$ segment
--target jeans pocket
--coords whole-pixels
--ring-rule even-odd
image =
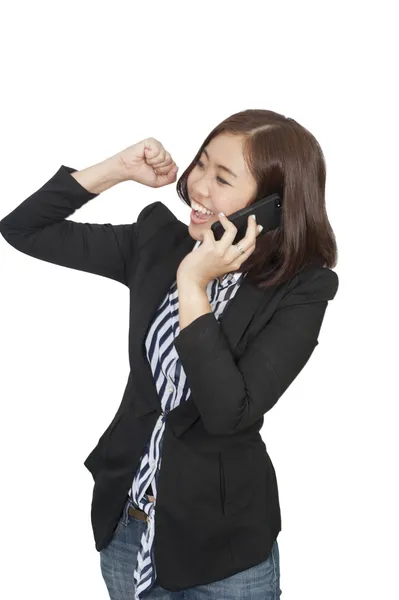
[[[117,536],[121,530],[124,525],[124,521],[123,516],[121,516],[114,531],[113,537]]]

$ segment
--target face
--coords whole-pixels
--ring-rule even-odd
[[[201,213],[201,217],[208,219],[203,223],[194,223],[195,216],[191,212],[189,228],[190,235],[193,239],[201,241],[203,231],[210,228],[213,223],[219,220],[218,213],[223,212],[227,216],[246,206],[256,195],[256,182],[249,172],[244,160],[243,151],[243,137],[224,133],[213,138],[203,152],[187,179],[187,186],[191,207],[196,201],[215,214],[209,217]],[[231,173],[222,168],[230,169]]]

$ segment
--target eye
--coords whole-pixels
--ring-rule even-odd
[[[218,176],[217,175],[217,180],[220,182],[224,185],[229,185],[227,181],[226,181],[222,178]],[[204,166],[201,160],[199,159],[197,159],[196,164],[202,168]]]

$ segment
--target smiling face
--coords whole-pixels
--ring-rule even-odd
[[[245,163],[243,153],[243,138],[240,136],[223,133],[214,137],[203,151],[197,163],[187,178],[187,186],[190,202],[199,203],[214,213],[208,220],[196,225],[190,217],[189,233],[194,240],[202,240],[202,234],[205,229],[209,229],[213,223],[219,220],[218,213],[223,212],[227,216],[246,206],[256,195],[256,183]]]

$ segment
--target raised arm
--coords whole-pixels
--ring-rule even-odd
[[[62,165],[59,169],[47,182],[0,221],[0,232],[9,244],[18,250],[33,257],[59,265],[107,277],[128,285],[129,264],[136,251],[137,239],[137,227],[141,215],[145,216],[147,207],[140,214],[137,222],[121,225],[86,223],[75,222],[67,219],[76,210],[103,191],[122,181],[131,180],[154,187],[171,183],[176,174],[169,154],[168,167],[162,166],[165,162],[165,156],[160,154],[158,145],[149,138],[98,164],[81,171]]]
[[[0,232],[9,244],[18,250],[35,258],[63,266],[104,276],[126,284],[126,265],[130,256],[134,251],[136,232],[136,223],[121,225],[81,223],[66,219],[88,201],[96,197],[98,193],[88,191],[72,175],[75,169],[62,165],[56,173],[40,188],[25,200],[8,215],[0,221]],[[101,181],[107,181],[109,187],[118,183],[116,176],[111,172],[112,164],[105,162],[91,167],[97,174],[97,188]]]

